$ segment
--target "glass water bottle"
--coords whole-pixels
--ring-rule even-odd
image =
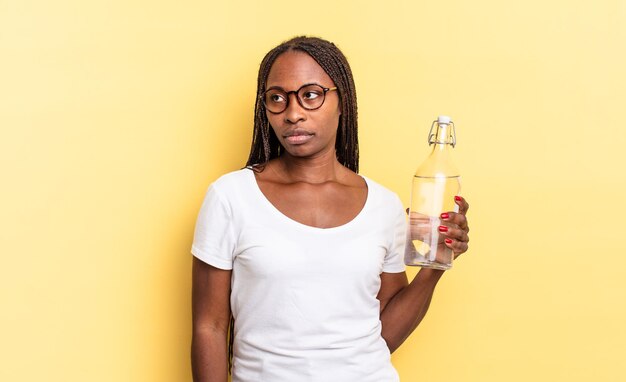
[[[433,146],[431,153],[427,158],[418,168],[413,179],[405,252],[405,265],[418,266],[446,270],[452,268],[453,251],[443,243],[445,238],[439,231],[441,213],[449,211],[458,212],[458,207],[454,201],[454,197],[460,193],[460,173],[452,161],[451,155],[456,143],[456,137],[454,125],[449,116],[439,116],[437,120],[433,121],[428,137],[429,146]]]

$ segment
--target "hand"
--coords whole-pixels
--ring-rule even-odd
[[[469,229],[468,222],[466,216],[469,206],[466,200],[460,196],[455,196],[455,202],[459,207],[459,212],[446,212],[441,214],[441,225],[439,228],[439,233],[445,237],[444,244],[453,250],[455,259],[468,250],[469,235],[468,237]]]

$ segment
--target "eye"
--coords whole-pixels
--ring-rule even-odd
[[[272,94],[274,95],[270,95],[270,97],[271,101],[275,102],[279,102],[284,99],[281,95],[277,94]]]
[[[303,100],[314,100],[322,95],[320,91],[314,90],[307,90],[303,92],[302,95]]]
[[[268,93],[266,96],[266,102],[275,103],[281,103],[285,102],[285,98],[286,99],[284,95],[280,93]]]

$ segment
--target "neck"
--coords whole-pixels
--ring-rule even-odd
[[[334,149],[333,151],[315,158],[307,158],[295,157],[286,152],[278,158],[278,164],[277,169],[281,174],[285,181],[292,182],[303,182],[317,184],[338,180],[344,167],[338,162]]]

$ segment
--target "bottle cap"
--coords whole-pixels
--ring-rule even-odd
[[[451,119],[449,116],[441,115],[439,116],[438,117],[438,121],[437,119],[438,124],[450,124],[451,120]]]

